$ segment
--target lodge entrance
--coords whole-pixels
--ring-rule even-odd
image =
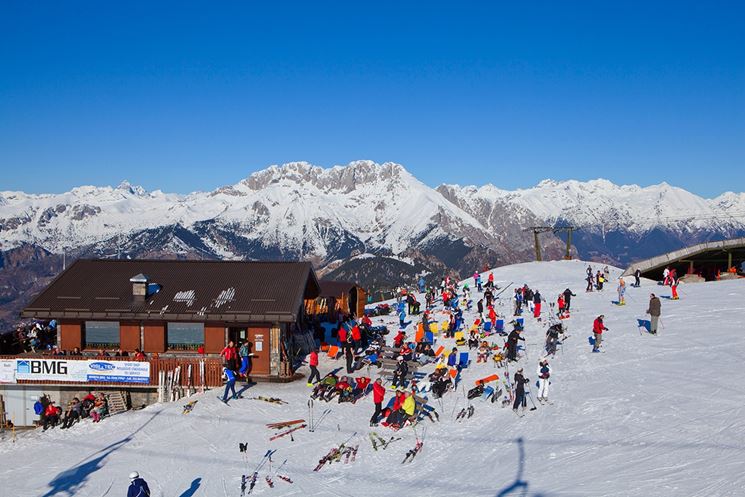
[[[270,326],[264,327],[233,326],[228,328],[228,340],[232,340],[239,349],[244,340],[248,339],[250,350],[254,355],[251,359],[252,363],[251,374],[266,375],[270,375]]]

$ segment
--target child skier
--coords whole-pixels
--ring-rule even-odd
[[[232,399],[234,400],[238,398],[238,396],[235,390],[236,375],[227,362],[223,368],[223,373],[227,380],[225,385],[225,389],[223,397],[219,400],[227,404],[228,402],[228,394],[232,392]]]
[[[138,472],[136,471],[129,474],[130,484],[128,490],[127,497],[150,497],[150,490],[145,480],[140,477]]]

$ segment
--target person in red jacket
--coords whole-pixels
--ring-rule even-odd
[[[310,387],[314,384],[313,380],[315,377],[317,382],[321,380],[319,372],[317,368],[319,362],[318,349],[313,349],[309,355],[309,365],[311,372],[306,384]]]
[[[340,346],[345,347],[347,344],[347,331],[344,325],[340,324],[338,329],[337,338],[339,342]]]
[[[394,339],[394,347],[399,348],[401,347],[406,336],[405,332],[403,330],[399,330],[398,333]]]
[[[378,378],[373,384],[373,399],[375,406],[375,411],[370,420],[370,426],[377,426],[379,420],[382,413],[382,404],[384,400],[385,396],[385,387],[383,386],[382,379]]]
[[[50,401],[46,408],[44,412],[44,417],[43,430],[46,431],[50,426],[54,427],[58,424],[60,415],[61,413],[61,409],[54,405],[54,401]]]
[[[237,351],[235,347],[234,343],[231,339],[226,347],[222,350],[220,354],[228,365],[230,369],[234,371],[238,369],[237,364]]]
[[[496,325],[496,323],[497,315],[495,311],[493,306],[489,306],[489,314],[488,312],[489,319],[491,323],[491,329],[495,331]]]
[[[362,324],[367,327],[369,328],[372,327],[372,322],[370,318],[366,315],[364,315],[362,319]]]
[[[352,328],[351,332],[352,338],[352,343],[355,350],[358,350],[361,346],[361,331],[359,326],[355,323]]]
[[[594,342],[594,346],[592,352],[599,352],[600,345],[602,341],[602,335],[603,331],[607,331],[609,329],[603,324],[604,315],[599,315],[596,319],[593,324],[593,332],[595,341]]]

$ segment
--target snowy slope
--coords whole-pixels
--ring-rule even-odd
[[[260,384],[245,391],[246,396],[273,395],[290,402],[282,407],[246,399],[224,406],[215,399],[216,390],[200,396],[195,410],[186,417],[181,414],[182,401],[115,416],[97,425],[84,422],[67,431],[33,432],[13,443],[0,442],[0,479],[3,495],[32,496],[74,495],[83,497],[124,494],[129,471],[139,470],[154,490],[153,496],[239,496],[240,474],[252,471],[267,448],[277,449],[275,465],[287,459],[285,471],[295,482],[292,486],[276,479],[274,490],[259,480],[254,495],[429,496],[433,495],[504,496],[741,496],[745,487],[745,406],[741,364],[745,346],[740,317],[745,307],[745,284],[743,280],[682,286],[680,301],[663,300],[663,325],[658,336],[640,335],[634,318],[643,316],[651,290],[667,296],[669,291],[646,280],[641,289],[629,288],[626,307],[611,305],[615,292],[583,293],[584,263],[571,261],[508,266],[493,270],[498,283],[527,283],[552,301],[567,285],[577,293],[564,349],[552,361],[552,401],[518,419],[510,410],[476,399],[474,418],[456,423],[450,414],[464,404],[462,389],[444,396],[440,423],[420,422],[417,434],[424,437],[424,447],[412,465],[401,466],[402,457],[415,443],[414,431],[405,428],[386,451],[373,452],[367,437],[373,399],[368,397],[355,404],[317,404],[317,414],[327,406],[333,410],[316,432],[297,431],[294,442],[286,438],[270,444],[264,423],[306,417],[309,390],[302,381],[285,385]],[[319,458],[356,431],[360,447],[355,464],[337,463],[312,472]],[[529,316],[526,320],[527,356],[519,362],[533,380],[545,328]],[[591,354],[587,339],[593,318],[602,312],[606,317],[605,354]],[[473,365],[463,373],[462,386],[471,387],[474,380],[496,371],[492,365]],[[249,443],[248,460],[242,461],[237,442]],[[325,361],[320,366],[322,374],[343,363]],[[378,427],[380,435],[390,437],[389,429]],[[393,318],[375,318],[390,323]]]

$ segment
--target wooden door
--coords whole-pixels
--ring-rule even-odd
[[[248,327],[248,338],[251,344],[251,351],[254,355],[252,358],[252,374],[265,375],[269,375],[270,371],[270,327]]]

